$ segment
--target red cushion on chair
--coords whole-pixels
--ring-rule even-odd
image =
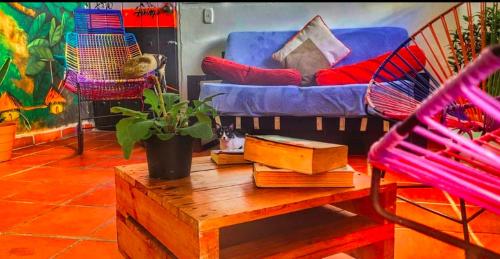
[[[228,60],[212,56],[208,56],[203,59],[201,66],[204,73],[214,75],[229,83],[255,85],[300,85],[301,79],[301,75],[299,71],[295,69],[265,69],[241,64]]]
[[[365,84],[369,83],[371,79],[384,60],[393,52],[391,51],[374,58],[357,63],[336,68],[332,68],[319,70],[316,74],[316,81],[318,85],[334,85],[357,84]],[[387,70],[386,71],[382,71],[376,79],[380,82],[397,80],[403,76],[402,70],[406,73],[410,72],[413,70],[418,71],[422,70],[425,65],[426,61],[425,55],[419,47],[415,45],[412,45],[407,48],[403,48],[397,53],[401,58],[395,55],[389,60],[394,64],[388,63],[383,67]]]

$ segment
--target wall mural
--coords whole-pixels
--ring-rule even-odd
[[[18,120],[29,123],[19,123],[18,132],[29,131],[30,125],[32,130],[56,127],[76,121],[76,97],[60,86],[60,82],[64,75],[64,61],[65,34],[74,30],[73,10],[84,5],[83,3],[69,2],[38,2],[8,3],[2,2],[0,6],[0,20],[2,24],[0,28],[0,69],[6,69],[5,78],[0,83],[0,120]]]

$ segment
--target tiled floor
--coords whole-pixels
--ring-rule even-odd
[[[93,132],[85,132],[85,153],[81,156],[75,156],[76,139],[72,138],[22,149],[15,150],[11,161],[0,163],[0,258],[121,258],[116,245],[114,166],[133,163],[145,162],[145,151],[140,147],[135,148],[132,160],[125,160],[112,132]],[[399,226],[396,230],[396,258],[463,258],[463,253],[459,250]],[[471,227],[483,244],[500,253],[500,217],[488,212],[476,218]],[[461,235],[460,226],[399,202],[397,212],[453,234]],[[411,192],[405,191],[405,195],[417,198],[428,205],[453,215],[453,211],[440,191],[425,190]],[[349,162],[357,170],[366,172],[366,161],[364,157],[350,157]],[[478,208],[470,207],[471,212]]]

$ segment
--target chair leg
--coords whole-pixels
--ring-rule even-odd
[[[370,195],[374,209],[383,217],[397,224],[411,229],[454,246],[464,249],[466,252],[467,258],[500,258],[500,254],[488,249],[467,242],[449,234],[408,219],[400,217],[386,210],[381,206],[379,194],[382,171],[373,167],[372,171]]]
[[[467,218],[465,202],[462,198],[459,199],[460,203],[460,206],[461,222],[463,230],[464,241],[468,246],[470,243],[470,239],[468,227],[468,218]],[[471,255],[468,249],[465,249],[465,254],[466,258],[471,258]]]
[[[78,115],[77,134],[77,139],[78,143],[77,154],[80,155],[83,153],[83,130],[81,114],[81,98],[80,94],[81,94],[80,90],[80,86],[78,82],[77,84],[77,90],[78,110]]]

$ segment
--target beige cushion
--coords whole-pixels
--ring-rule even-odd
[[[273,54],[272,58],[278,61],[286,68],[294,68],[299,70],[302,75],[302,85],[310,85],[314,83],[314,74],[320,69],[330,68],[348,55],[351,51],[332,34],[329,28],[324,22],[321,17],[318,15],[310,21],[296,34],[278,51]]]

